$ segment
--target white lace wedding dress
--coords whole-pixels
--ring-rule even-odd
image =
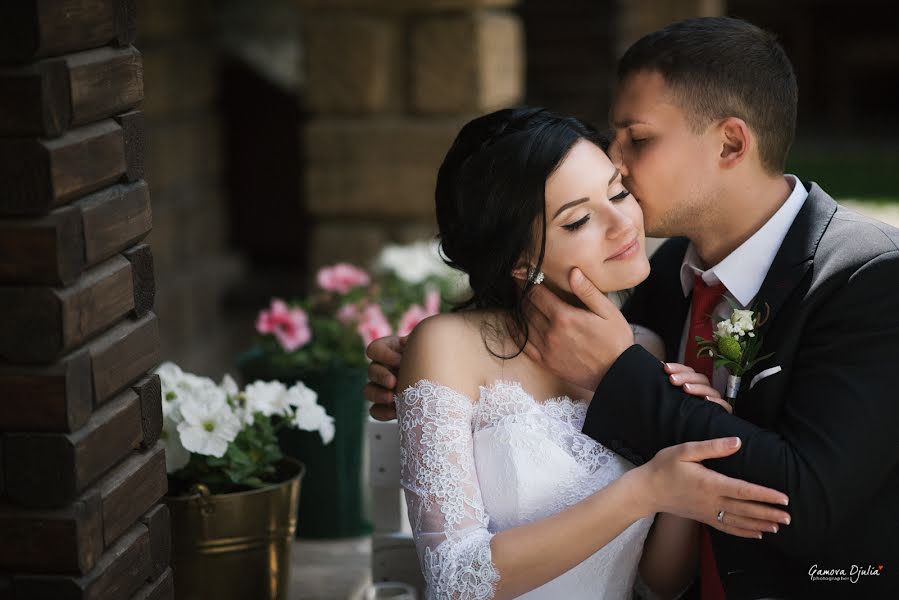
[[[500,382],[482,388],[477,402],[448,387],[421,380],[396,397],[400,427],[402,479],[410,520],[428,588],[427,598],[468,600],[492,598],[501,575],[491,561],[490,541],[495,533],[552,515],[577,502],[616,479],[634,466],[581,432],[588,403],[563,397],[538,402],[516,382]],[[648,517],[637,522],[575,568],[521,597],[560,600],[631,598],[639,559],[651,521]]]

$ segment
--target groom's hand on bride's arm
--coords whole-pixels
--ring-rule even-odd
[[[408,337],[388,336],[374,341],[367,347],[366,354],[372,361],[368,369],[369,382],[365,385],[363,392],[364,396],[372,405],[369,410],[372,417],[380,421],[388,421],[396,418],[396,408],[393,398],[395,393],[396,379],[402,356]]]
[[[595,389],[606,372],[624,351],[634,344],[633,330],[619,310],[579,269],[573,268],[569,276],[570,287],[587,309],[579,308],[563,301],[544,286],[534,286],[525,307],[529,328],[528,342],[524,350],[526,355],[563,379],[585,389]]]

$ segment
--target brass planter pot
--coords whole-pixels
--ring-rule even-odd
[[[175,584],[175,595],[178,600],[286,600],[290,578],[291,548],[296,529],[300,484],[306,468],[300,462],[286,457],[278,467],[283,482],[256,490],[225,494],[201,494],[163,498],[171,513],[172,541],[172,565]]]

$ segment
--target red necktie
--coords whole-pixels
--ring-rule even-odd
[[[725,291],[723,284],[708,286],[698,273],[695,277],[691,306],[690,322],[684,360],[685,364],[699,373],[705,374],[712,382],[714,362],[709,356],[697,357],[698,345],[695,340],[697,336],[710,341],[713,335],[712,313],[720,302]],[[725,600],[726,596],[719,576],[708,527],[702,525],[700,529],[700,600]]]

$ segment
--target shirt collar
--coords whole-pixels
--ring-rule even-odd
[[[748,306],[760,290],[769,269],[792,224],[808,196],[808,192],[795,175],[786,174],[785,178],[793,187],[792,192],[777,212],[754,234],[740,246],[716,265],[706,270],[702,270],[702,262],[692,243],[688,246],[681,268],[680,276],[684,295],[688,296],[692,291],[695,274],[699,274],[708,285],[723,283],[732,297],[742,306]]]

